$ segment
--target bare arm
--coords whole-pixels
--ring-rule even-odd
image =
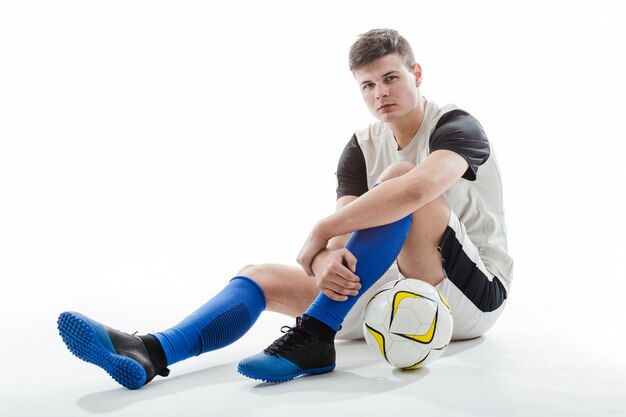
[[[406,174],[386,181],[317,223],[308,238],[298,257],[298,261],[309,275],[313,275],[311,264],[316,255],[327,246],[331,239],[344,235],[356,230],[360,230],[394,222],[412,213],[441,195],[459,180],[468,167],[466,160],[455,152],[444,150],[439,150],[434,152],[425,160]]]
[[[319,289],[330,298],[336,301],[343,301],[347,299],[349,295],[356,295],[360,289],[359,278],[354,274],[356,267],[356,258],[344,247],[352,233],[346,233],[342,235],[335,236],[329,240],[327,246],[318,253],[316,255],[312,262],[311,268],[316,278]],[[336,205],[337,211],[356,200],[357,196],[343,196],[338,199]]]
[[[322,236],[329,239],[335,236],[351,232],[390,223],[400,219],[415,211],[440,196],[459,180],[468,167],[467,163],[464,158],[452,151],[441,150],[434,152],[424,161],[406,174],[396,178],[386,181],[362,196],[349,206],[343,207],[331,215],[320,221],[316,227],[320,229]]]
[[[347,242],[350,236],[351,232],[347,232],[347,233],[340,235],[332,237],[329,241],[327,247],[328,250],[333,250],[343,248]],[[339,210],[357,199],[359,197],[348,195],[350,196],[344,196],[337,199],[336,206],[336,210]]]

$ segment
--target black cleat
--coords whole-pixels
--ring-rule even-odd
[[[151,381],[156,375],[167,376],[170,370],[166,368],[166,359],[160,344],[155,337],[150,335],[142,336],[132,335],[115,330],[75,312],[63,312],[58,319],[58,329],[61,337],[68,348],[74,355],[83,360],[101,367],[114,379],[123,386],[130,389],[137,389]]]
[[[261,353],[244,359],[239,363],[238,372],[248,377],[269,382],[284,382],[303,375],[311,375],[331,372],[335,367],[335,358],[334,337],[336,332],[325,324],[313,317],[304,315],[303,318],[298,317],[294,327],[285,326],[280,330],[286,333]]]

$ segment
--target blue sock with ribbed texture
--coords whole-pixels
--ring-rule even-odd
[[[404,244],[412,223],[412,214],[393,223],[359,231],[354,232],[345,246],[357,259],[356,269],[355,273],[360,279],[361,288],[357,296],[349,296],[346,301],[334,301],[321,292],[304,314],[314,317],[326,324],[337,332],[340,328],[342,323],[349,311],[354,305],[360,296],[376,282],[391,266],[399,254]]]
[[[167,330],[152,334],[159,340],[167,359],[167,366],[202,353],[218,349],[230,344],[237,340],[249,330],[258,318],[266,305],[264,294],[260,286],[248,277],[238,276],[231,280],[222,291],[177,325]]]

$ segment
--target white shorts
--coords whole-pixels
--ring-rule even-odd
[[[506,303],[506,291],[500,280],[487,270],[476,247],[469,238],[463,225],[452,211],[449,223],[438,248],[442,254],[443,262],[444,280],[435,287],[446,297],[451,308],[454,325],[452,340],[471,339],[482,335],[493,325],[502,312]],[[337,339],[350,340],[363,338],[362,324],[365,306],[374,293],[384,284],[394,280],[404,278],[395,262],[380,279],[362,295],[348,314],[336,336]]]

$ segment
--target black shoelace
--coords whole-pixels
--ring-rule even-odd
[[[305,329],[302,324],[302,317],[296,317],[296,324],[294,327],[284,326],[280,329],[284,335],[272,343],[269,347],[265,349],[265,353],[272,355],[282,354],[293,350],[301,346],[307,341],[317,337],[315,334]]]

